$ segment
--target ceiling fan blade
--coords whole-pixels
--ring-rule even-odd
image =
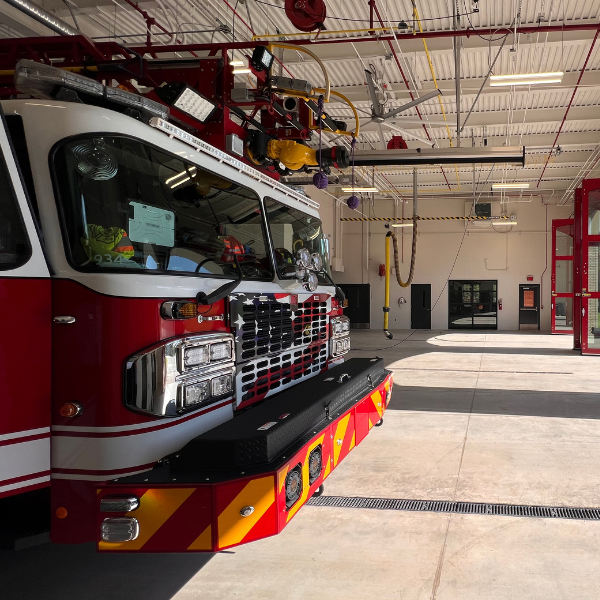
[[[383,119],[388,119],[398,114],[415,106],[433,98],[438,96],[443,95],[440,89],[435,89],[427,94],[416,99],[408,103],[390,111],[382,115]]]
[[[382,107],[377,98],[375,84],[372,74],[369,70],[364,70],[367,82],[368,91],[371,98],[372,104],[372,109],[373,115],[379,117],[383,116]]]

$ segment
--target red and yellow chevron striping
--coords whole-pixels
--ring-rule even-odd
[[[285,527],[331,473],[382,417],[389,401],[393,382],[390,374],[379,386],[351,408],[318,432],[276,470],[214,483],[205,482],[180,485],[173,483],[149,484],[145,486],[116,483],[100,485],[98,489],[98,532],[103,519],[114,517],[130,517],[138,520],[139,534],[135,540],[119,543],[98,542],[98,551],[125,552],[189,552],[216,551],[277,534]],[[101,513],[100,502],[104,496],[133,495],[140,499],[139,508],[127,513]],[[301,491],[298,497],[290,506],[286,506],[286,479],[292,470],[301,473]],[[311,478],[309,467],[311,453],[319,449],[321,453],[321,470]]]

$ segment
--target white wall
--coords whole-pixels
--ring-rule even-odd
[[[432,287],[432,303],[439,299],[432,313],[432,329],[446,329],[448,325],[448,291],[445,285],[448,279],[498,279],[498,297],[503,303],[503,309],[498,314],[498,328],[502,330],[518,330],[518,284],[526,284],[528,275],[534,276],[533,283],[542,283],[541,330],[550,330],[551,272],[551,220],[559,218],[569,218],[573,207],[544,206],[538,196],[531,203],[510,203],[508,213],[517,215],[517,224],[507,233],[496,232],[489,228],[480,228],[470,225],[464,236],[465,221],[420,222],[414,283],[429,283]],[[383,328],[383,311],[384,279],[378,276],[378,265],[384,262],[384,241],[387,230],[383,222],[359,223],[342,223],[341,243],[336,244],[335,228],[340,225],[334,214],[334,199],[311,186],[307,191],[311,197],[321,203],[321,215],[325,234],[330,236],[333,256],[341,251],[344,272],[332,272],[336,283],[371,283],[371,328]],[[400,288],[393,275],[390,296],[390,329],[410,329],[410,288]],[[464,216],[465,199],[419,199],[419,216]],[[376,200],[373,208],[366,202],[358,209],[370,216],[394,216],[394,203],[389,200]],[[412,228],[404,228],[404,261],[401,265],[402,279],[407,279],[410,263]],[[361,216],[358,211],[351,211],[344,205],[343,216]],[[410,201],[405,207],[406,216],[413,215]],[[452,269],[463,235],[464,241],[455,265]],[[408,303],[398,306],[398,300],[402,295]]]

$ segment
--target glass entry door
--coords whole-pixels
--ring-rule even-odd
[[[582,190],[582,288],[581,292],[582,318],[582,354],[600,354],[600,312],[599,308],[600,296],[599,280],[600,276],[600,179],[592,179],[583,181]]]
[[[449,280],[449,312],[448,325],[449,329],[497,329],[497,280]]]
[[[551,327],[552,333],[573,334],[574,282],[574,219],[569,219],[552,220],[552,278]]]

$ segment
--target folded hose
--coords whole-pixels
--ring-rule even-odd
[[[393,241],[394,251],[394,258],[397,282],[400,286],[405,288],[410,286],[413,280],[416,260],[417,248],[417,230],[418,216],[413,216],[412,250],[410,269],[408,278],[406,282],[402,281],[400,273],[400,267],[397,234],[391,230],[387,235],[391,237]]]

